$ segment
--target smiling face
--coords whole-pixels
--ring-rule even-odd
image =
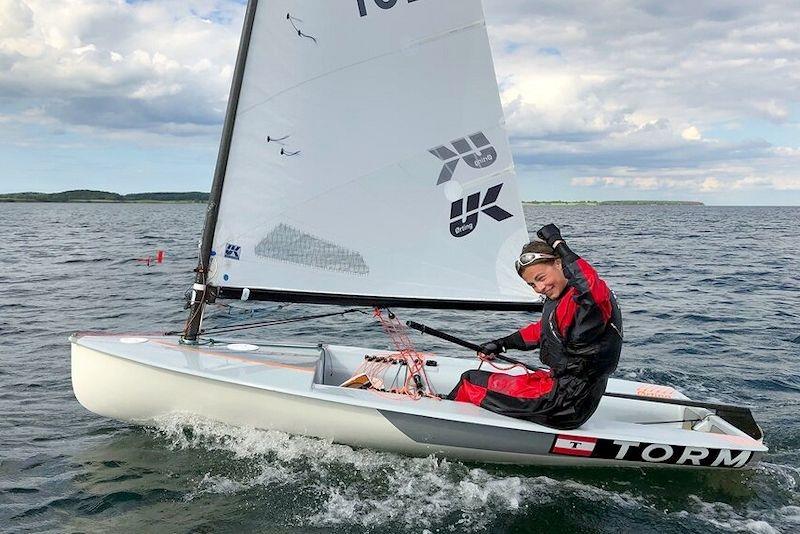
[[[550,262],[533,264],[524,268],[520,275],[536,292],[543,295],[552,300],[557,299],[562,293],[567,285],[567,280],[563,273],[561,259]]]

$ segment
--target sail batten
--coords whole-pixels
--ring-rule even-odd
[[[213,244],[212,263],[208,281],[225,299],[247,288],[252,298],[286,301],[389,302],[417,303],[418,307],[491,307],[512,305],[536,310],[538,300],[512,269],[514,258],[528,238],[516,183],[480,0],[397,3],[361,17],[352,0],[276,0],[258,5],[242,82]]]

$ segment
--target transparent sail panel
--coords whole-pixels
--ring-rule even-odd
[[[281,223],[263,239],[255,248],[255,254],[261,257],[291,263],[302,266],[358,275],[369,275],[369,269],[361,255],[338,245],[307,234]]]
[[[258,5],[242,87],[215,236],[211,285],[276,291],[488,302],[534,302],[538,300],[514,272],[513,261],[527,238],[480,0],[426,0],[387,2],[348,0],[272,0]]]

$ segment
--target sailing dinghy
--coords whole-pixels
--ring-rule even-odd
[[[594,416],[578,430],[562,431],[492,413],[473,405],[443,400],[464,371],[476,367],[476,359],[442,357],[417,351],[399,320],[385,310],[389,307],[540,311],[541,305],[512,267],[519,249],[528,241],[480,0],[271,0],[249,0],[190,303],[190,315],[182,335],[125,335],[78,333],[72,336],[72,379],[75,396],[87,409],[107,417],[146,425],[169,413],[186,412],[227,423],[323,438],[345,444],[416,455],[436,454],[471,461],[523,464],[712,467],[737,469],[752,463],[767,450],[749,411],[691,401],[671,387],[614,379]],[[264,300],[371,307],[397,349],[392,351],[314,343],[305,345],[207,337],[201,327],[205,305],[218,299]],[[504,372],[527,372],[518,365]]]

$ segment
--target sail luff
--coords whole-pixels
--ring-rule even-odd
[[[248,0],[238,52],[232,81],[213,181],[207,208],[198,261],[189,314],[184,332],[183,339],[191,342],[196,341],[201,325],[207,292],[207,276],[210,263],[222,192],[227,169],[228,161],[235,122],[256,11],[259,0]]]

